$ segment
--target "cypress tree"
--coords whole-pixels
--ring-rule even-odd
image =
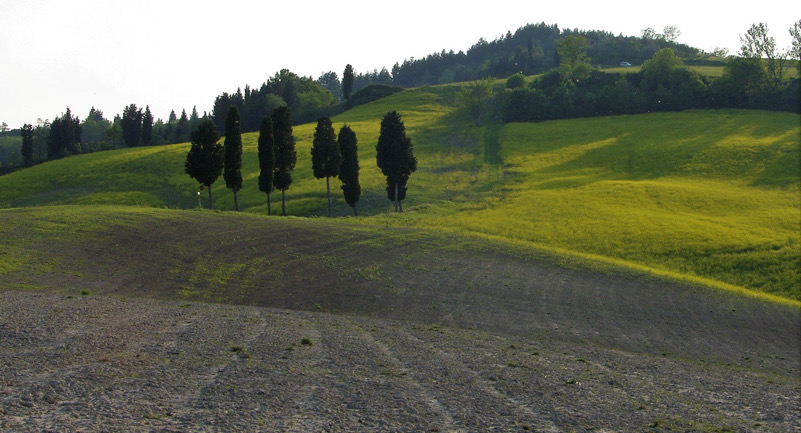
[[[190,135],[191,145],[185,164],[185,172],[201,184],[201,189],[207,186],[209,193],[209,208],[213,210],[212,185],[222,172],[224,161],[224,151],[223,146],[217,143],[220,137],[216,127],[213,121],[207,119],[201,122],[195,130]]]
[[[22,142],[21,148],[21,152],[23,159],[24,166],[31,166],[33,161],[34,132],[32,124],[24,124],[21,130]]]
[[[356,135],[348,125],[344,125],[340,130],[338,137],[338,141],[342,157],[339,178],[342,183],[341,187],[347,203],[353,208],[355,216],[359,216],[356,205],[360,198],[361,192],[359,181],[359,169],[357,139]]]
[[[258,154],[260,171],[259,180],[259,190],[267,194],[268,214],[271,215],[271,202],[270,195],[273,189],[273,173],[275,169],[275,154],[273,134],[273,127],[272,120],[269,116],[265,116],[262,120],[260,126],[260,134],[258,140]]]
[[[295,147],[295,140],[293,136],[291,114],[289,110],[285,105],[274,110],[272,114],[274,147],[275,151],[275,156],[274,187],[282,191],[282,215],[286,216],[285,197],[285,192],[290,186],[292,182],[292,178],[291,174],[294,169],[297,158]]]
[[[48,159],[60,158],[69,155],[81,153],[81,143],[80,145],[81,129],[80,121],[77,116],[73,117],[69,108],[67,108],[66,112],[59,117],[55,118],[51,124],[50,131],[47,141],[48,149]]]
[[[124,108],[121,120],[122,135],[124,143],[128,147],[134,147],[139,146],[142,136],[142,121],[143,117],[142,110],[137,108],[136,104],[131,104]]]
[[[311,149],[312,165],[314,177],[320,179],[325,177],[326,181],[328,204],[328,216],[332,216],[332,209],[330,189],[330,177],[338,176],[342,157],[341,156],[340,150],[332,124],[331,119],[327,117],[319,118],[314,135],[313,144]]]
[[[349,100],[351,93],[353,89],[354,77],[354,71],[352,66],[349,64],[347,64],[343,73],[342,86],[343,95],[345,100]]]
[[[387,178],[387,191],[389,200],[394,202],[396,212],[402,212],[402,201],[406,196],[406,184],[411,173],[417,170],[417,160],[413,153],[412,140],[405,135],[405,126],[399,113],[393,111],[387,113],[382,120],[376,151],[377,164]]]
[[[225,154],[224,169],[223,176],[226,183],[226,187],[233,190],[235,210],[239,212],[237,191],[241,189],[243,180],[241,175],[242,155],[242,147],[239,109],[235,106],[230,106],[226,121],[226,125],[224,145]]]
[[[191,136],[186,135],[192,133],[189,131],[194,131],[189,124],[189,120],[185,109],[183,109],[180,118],[176,121],[175,138],[175,142],[182,142],[187,141],[187,136],[191,142]]]
[[[152,144],[154,119],[148,105],[145,110],[144,114],[142,118],[141,141],[143,146],[149,146]]]

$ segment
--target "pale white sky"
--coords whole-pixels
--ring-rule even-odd
[[[607,31],[637,37],[648,26],[659,32],[666,26],[676,25],[682,33],[678,41],[710,52],[715,46],[727,47],[732,55],[739,51],[739,38],[753,23],[766,22],[782,50],[789,45],[788,29],[801,17],[801,10],[794,1],[767,1],[736,5],[729,1],[685,1],[654,2],[579,0],[545,2],[529,1],[431,1],[408,0],[392,2],[360,1],[253,1],[231,0],[213,2],[174,0],[0,0],[0,120],[13,128],[60,115],[68,107],[83,120],[93,105],[111,118],[129,104],[149,105],[156,118],[166,119],[171,109],[210,111],[217,94],[245,86],[258,87],[283,67],[303,76],[319,77],[326,70],[341,73],[347,63],[352,64],[357,73],[384,67],[390,70],[394,63],[444,50],[465,51],[482,37],[490,41],[530,23],[556,24],[561,28]]]

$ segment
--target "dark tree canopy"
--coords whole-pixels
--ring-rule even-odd
[[[21,153],[23,160],[24,167],[31,166],[33,162],[34,131],[32,124],[24,124],[21,130],[22,142],[21,149]]]
[[[239,111],[236,106],[231,106],[226,121],[226,125],[224,145],[225,156],[224,161],[224,169],[223,176],[226,183],[226,187],[233,190],[235,208],[238,212],[238,203],[237,192],[241,189],[243,180],[241,175],[242,157],[242,146]]]
[[[313,174],[316,178],[333,177],[338,176],[341,162],[341,155],[335,132],[330,117],[319,118],[315,131],[311,150]]]
[[[142,110],[138,108],[135,104],[131,104],[124,108],[120,124],[122,129],[123,141],[127,147],[135,147],[140,144],[142,136],[142,125],[143,115]]]
[[[411,173],[417,170],[417,160],[413,153],[412,140],[405,135],[405,126],[399,113],[394,111],[386,114],[381,123],[380,133],[376,147],[376,157],[378,166],[387,178],[387,191],[389,200],[395,202],[396,211],[402,211],[401,201],[406,198],[406,184]]]
[[[331,92],[335,100],[339,101],[343,99],[342,92],[342,85],[339,77],[336,72],[330,71],[324,73],[317,79],[317,83],[321,86],[327,90]]]
[[[291,113],[287,107],[283,106],[274,110],[271,116],[273,125],[273,136],[275,152],[275,167],[273,185],[278,189],[282,191],[282,215],[286,215],[285,202],[285,192],[290,186],[292,182],[292,172],[295,166],[297,158],[297,154],[295,148],[295,140],[293,134]]]
[[[357,139],[356,135],[348,125],[344,125],[340,130],[338,137],[338,141],[342,157],[339,176],[342,183],[341,187],[346,201],[354,210],[354,214],[358,216],[356,205],[360,198],[361,192],[359,180],[359,168]]]
[[[93,107],[91,107],[89,112],[85,121],[87,121],[91,120],[99,122],[100,121],[105,120],[103,114],[102,110],[97,109]]]
[[[76,116],[73,117],[69,108],[67,108],[66,112],[61,116],[54,119],[50,126],[50,131],[47,142],[48,146],[48,159],[53,159],[80,153],[81,149],[80,138],[81,140],[81,127],[79,118]]]
[[[282,69],[260,86],[256,88],[244,87],[244,91],[240,88],[233,93],[224,93],[216,97],[212,112],[212,116],[222,130],[229,106],[235,105],[240,111],[243,132],[258,131],[262,117],[271,114],[274,109],[286,105],[293,114],[293,120],[300,123],[304,123],[315,119],[328,110],[336,103],[332,94],[321,84],[310,77],[302,77],[286,69]]]
[[[151,146],[153,138],[153,134],[154,118],[148,105],[146,108],[142,118],[141,141],[143,146]]]
[[[332,212],[332,207],[330,191],[330,177],[334,177],[339,174],[341,159],[341,155],[335,132],[332,125],[331,119],[327,117],[319,118],[315,131],[311,151],[313,173],[316,178],[326,178],[326,182],[328,202],[328,213],[330,217]]]
[[[354,80],[354,71],[352,66],[349,64],[347,64],[343,73],[342,86],[342,90],[344,98],[348,100],[353,90]]]
[[[273,127],[272,120],[269,116],[265,116],[261,121],[259,138],[258,139],[258,153],[260,173],[259,176],[259,190],[266,193],[268,198],[268,215],[271,215],[271,210],[270,195],[274,188],[273,183],[273,175],[275,167],[275,154],[273,134]]]
[[[177,120],[175,124],[175,133],[174,142],[185,142],[188,138],[191,142],[191,133],[192,129],[185,109],[183,109],[181,116]]]
[[[114,147],[113,140],[109,139],[107,132],[113,126],[112,122],[104,118],[102,111],[92,107],[81,126],[81,147],[82,153],[86,153]]]
[[[220,137],[216,127],[213,121],[207,119],[201,122],[195,130],[190,134],[191,144],[185,165],[185,172],[200,183],[203,187],[207,187],[209,191],[210,208],[213,209],[213,205],[211,187],[220,175],[222,171],[224,163],[224,151],[223,146],[217,143]]]

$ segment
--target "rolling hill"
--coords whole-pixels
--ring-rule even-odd
[[[528,124],[475,125],[458,103],[458,84],[408,90],[346,112],[334,118],[335,129],[347,122],[357,134],[360,146],[362,196],[359,219],[342,220],[380,230],[384,226],[418,227],[486,237],[606,268],[627,268],[714,287],[766,294],[801,301],[801,206],[799,161],[801,128],[796,114],[740,110],[679,112],[558,121]],[[53,161],[0,177],[0,207],[11,208],[50,205],[126,205],[187,210],[199,207],[198,185],[182,171],[188,144],[100,152]],[[419,160],[419,170],[411,176],[404,214],[389,213],[384,181],[373,161],[381,116],[389,110],[401,111]],[[326,214],[324,182],[312,178],[309,153],[314,124],[296,126],[298,159],[293,184],[286,194],[289,215],[312,217]],[[266,196],[257,189],[256,133],[243,135],[243,189],[239,195],[240,208],[249,213],[266,214]],[[232,196],[221,179],[213,187],[216,209],[233,209]],[[335,195],[335,215],[342,217],[352,214],[340,195]]]
[[[759,111],[696,111],[535,123],[477,126],[457,102],[458,85],[407,90],[336,116],[335,127],[347,122],[359,136],[363,195],[357,219],[337,194],[334,218],[326,218],[325,182],[312,178],[309,153],[314,125],[297,126],[298,162],[286,205],[291,217],[266,216],[266,196],[257,189],[256,134],[245,134],[241,213],[232,212],[233,199],[220,180],[214,187],[215,211],[199,210],[197,185],[182,171],[188,144],[91,153],[50,162],[0,177],[0,431],[94,430],[447,431],[797,431],[801,328],[799,116]],[[393,109],[402,112],[419,161],[402,214],[392,212],[374,157],[381,115]]]

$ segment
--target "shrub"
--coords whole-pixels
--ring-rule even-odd
[[[507,79],[506,84],[506,88],[511,89],[522,88],[525,84],[525,76],[521,73],[517,73],[512,75]]]

